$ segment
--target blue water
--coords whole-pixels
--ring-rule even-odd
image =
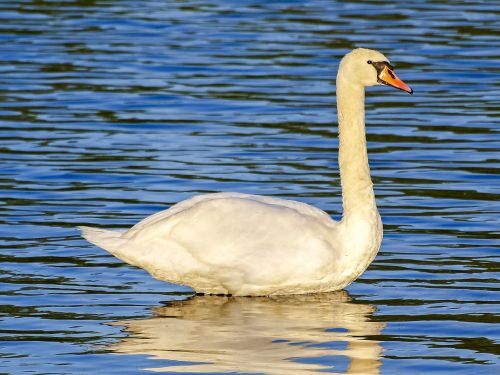
[[[499,131],[500,43],[498,37],[499,6],[493,1],[238,1],[15,1],[0,1],[0,258],[1,315],[0,374],[147,374],[150,369],[171,373],[304,374],[320,372],[371,374],[491,374],[500,372],[498,319],[499,307]],[[360,46],[382,50],[392,61],[399,76],[415,89],[413,97],[381,86],[368,89],[366,115],[371,170],[385,234],[379,255],[364,275],[345,291],[326,295],[251,299],[194,297],[188,288],[156,281],[143,271],[124,264],[79,237],[77,224],[122,229],[181,200],[203,192],[236,191],[295,199],[320,207],[338,219],[341,208],[337,156],[335,78],[338,60],[351,49]]]

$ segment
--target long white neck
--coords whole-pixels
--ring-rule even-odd
[[[376,205],[368,161],[364,116],[364,86],[353,84],[340,74],[337,78],[337,103],[339,126],[339,162],[343,202],[343,216],[340,227],[341,233],[340,244],[343,255],[341,267],[344,287],[358,277],[368,266],[374,258],[380,246],[382,238],[382,224]]]
[[[354,217],[363,216],[377,209],[369,168],[366,141],[364,110],[364,87],[360,85],[353,85],[346,79],[339,76],[337,80],[337,99],[339,139],[339,163],[343,202],[343,219],[347,221]]]

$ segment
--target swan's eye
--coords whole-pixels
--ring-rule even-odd
[[[368,60],[367,62],[368,64],[372,64],[372,60]]]

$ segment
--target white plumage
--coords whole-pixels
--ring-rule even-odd
[[[344,288],[361,274],[375,257],[382,239],[382,226],[375,203],[367,156],[364,122],[364,86],[378,84],[381,72],[372,62],[388,62],[380,52],[364,49],[356,49],[342,59],[337,78],[337,96],[340,134],[339,161],[342,186],[344,213],[342,221],[336,223],[324,211],[300,202],[238,193],[219,193],[193,197],[145,219],[126,231],[113,231],[82,227],[82,234],[86,239],[128,263],[142,268],[158,279],[189,286],[201,293],[244,295],[296,294],[338,290]],[[410,92],[410,88],[395,77],[395,82],[382,82]]]

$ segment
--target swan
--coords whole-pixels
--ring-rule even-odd
[[[198,293],[243,296],[260,296],[327,292],[343,289],[361,275],[377,254],[383,237],[382,223],[376,205],[368,161],[364,117],[365,86],[388,85],[412,94],[413,90],[397,77],[388,59],[378,51],[358,47],[343,57],[340,63],[336,81],[339,139],[339,163],[342,194],[343,214],[341,222],[334,221],[325,211],[300,202],[270,197],[228,192],[196,196],[176,204],[170,208],[147,217],[129,229],[120,231],[81,227],[82,237],[125,262],[144,269],[157,279],[191,287]]]

